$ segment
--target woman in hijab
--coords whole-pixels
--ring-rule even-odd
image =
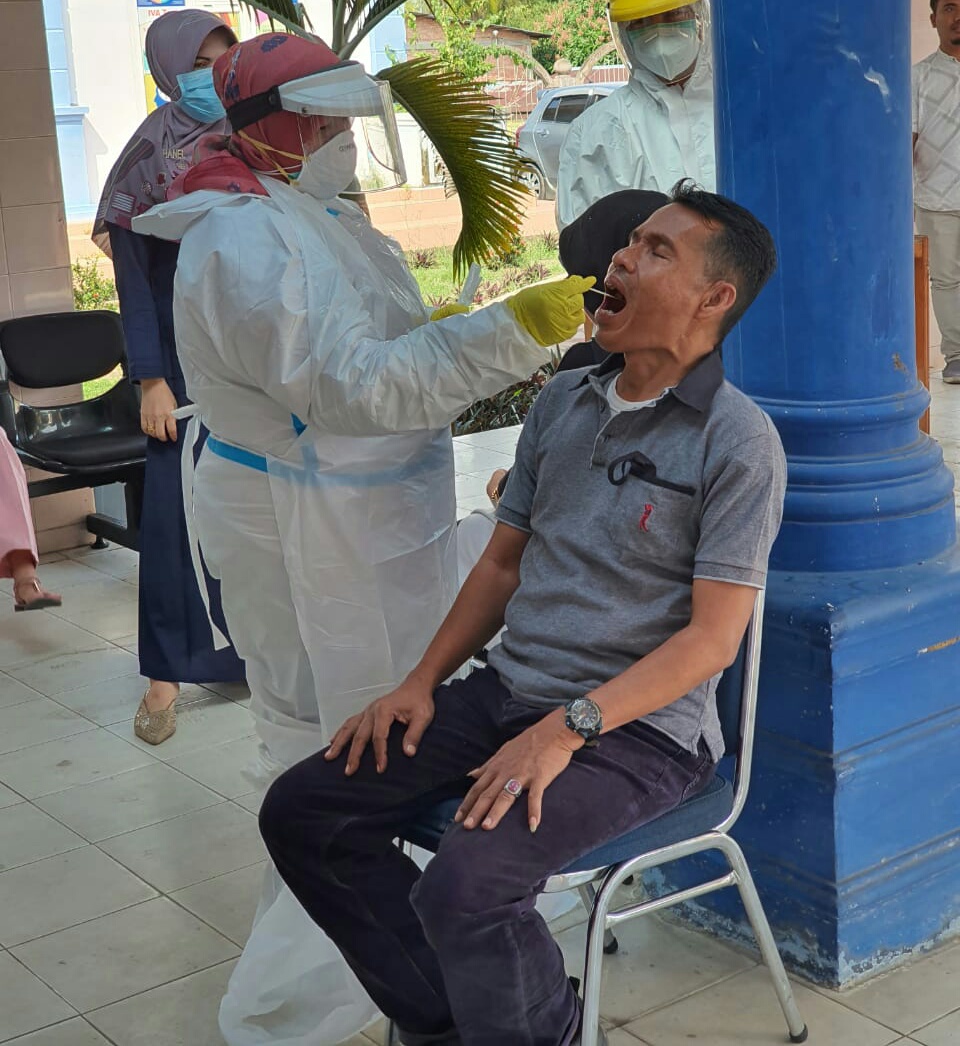
[[[194,147],[203,134],[225,130],[224,111],[213,87],[212,63],[238,41],[231,30],[215,15],[199,10],[172,11],[153,21],[146,35],[146,59],[159,90],[171,100],[150,114],[133,135],[110,174],[99,207],[93,239],[107,253],[112,255],[129,362],[130,379],[142,387],[141,424],[148,441],[140,543],[139,672],[151,681],[133,721],[136,735],[151,744],[159,744],[175,732],[178,684],[243,680],[243,664],[229,645],[217,649],[192,566],[182,502],[178,424],[171,412],[187,403],[183,375],[177,358],[173,326],[173,287],[179,244],[132,232],[130,220],[165,199],[168,186],[190,166]],[[215,620],[225,632],[216,584],[207,579]]]

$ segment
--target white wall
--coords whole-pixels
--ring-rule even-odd
[[[96,201],[110,169],[132,133],[146,115],[137,13],[134,0],[67,0],[77,102],[88,109],[84,128],[91,186]]]

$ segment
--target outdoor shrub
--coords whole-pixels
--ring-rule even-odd
[[[408,252],[407,258],[412,269],[422,269],[435,267],[436,261],[436,251],[433,249],[416,249]]]
[[[516,267],[523,263],[526,245],[523,239],[518,235],[514,235],[508,247],[490,262],[490,268],[496,270],[508,267]]]
[[[539,238],[539,243],[543,250],[552,254],[557,252],[559,245],[558,235],[552,231],[545,231]]]
[[[555,364],[548,364],[527,379],[487,399],[476,402],[453,422],[453,434],[457,436],[521,424],[525,418],[540,390],[555,370]]]
[[[92,257],[75,261],[71,266],[74,301],[76,310],[91,310],[108,309],[114,311],[119,311],[116,288],[113,280],[103,275],[98,267],[97,259]]]

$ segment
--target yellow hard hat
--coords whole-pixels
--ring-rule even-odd
[[[688,5],[691,0],[609,0],[609,15],[612,22],[626,22],[658,15]]]

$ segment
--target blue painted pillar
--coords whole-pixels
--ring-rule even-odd
[[[936,443],[919,433],[918,420],[929,399],[916,378],[914,353],[909,0],[843,0],[807,0],[799,6],[772,0],[714,0],[720,189],[754,211],[772,230],[780,251],[780,271],[724,348],[728,374],[770,413],[781,432],[790,464],[784,527],[773,552],[761,684],[760,734],[751,804],[738,830],[787,958],[822,982],[845,984],[868,975],[960,928],[960,575],[952,481]],[[734,929],[740,916],[732,906],[722,914]]]

